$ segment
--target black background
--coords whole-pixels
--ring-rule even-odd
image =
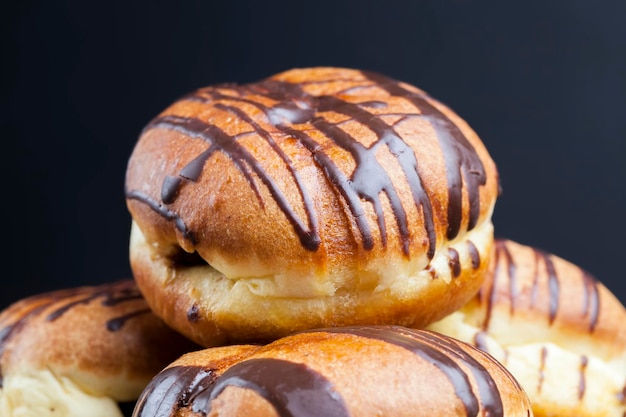
[[[3,244],[0,308],[24,296],[50,289],[130,278],[128,259],[129,216],[125,205],[123,186],[126,164],[141,128],[153,117],[185,92],[217,82],[250,82],[293,67],[329,65],[373,70],[417,85],[454,109],[479,133],[499,167],[504,192],[496,206],[494,221],[497,235],[552,252],[582,266],[606,284],[622,301],[626,301],[623,240],[626,235],[625,151],[626,123],[626,2],[544,1],[509,2],[439,1],[406,1],[226,2],[123,2],[22,1],[3,11],[1,45],[2,204]]]

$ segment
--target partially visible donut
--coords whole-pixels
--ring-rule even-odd
[[[626,413],[626,309],[610,291],[587,272],[572,263],[552,254],[508,240],[497,240],[489,276],[477,296],[457,312],[430,326],[429,329],[441,332],[477,346],[501,361],[523,386],[531,399],[536,416],[623,417]]]
[[[45,416],[80,417],[109,417],[122,416],[117,402],[134,402],[154,375],[175,358],[197,346],[173,331],[152,313],[132,279],[104,285],[74,288],[43,293],[18,301],[0,313],[0,416],[39,417]]]
[[[217,85],[199,89],[174,102],[145,127],[129,159],[126,175],[126,200],[133,222],[129,255],[134,276],[152,309],[174,328],[205,346],[272,340],[295,331],[321,327],[369,324],[425,325],[457,309],[476,293],[482,282],[493,242],[492,213],[498,193],[497,168],[477,134],[454,111],[414,86],[378,74],[353,69],[321,67],[290,70],[255,83]]]
[[[133,417],[233,417],[237,416],[274,417],[312,417],[317,416],[350,417],[391,416],[397,417],[448,416],[530,417],[532,413],[527,396],[511,375],[490,356],[471,346],[436,333],[393,326],[364,326],[307,331],[283,338],[265,346],[239,345],[206,349],[185,355],[167,367],[152,380],[138,401]]]

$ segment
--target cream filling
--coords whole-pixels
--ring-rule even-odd
[[[49,370],[33,370],[15,374],[4,375],[3,387],[0,391],[0,416],[5,417],[123,417],[117,403],[112,399],[108,397],[90,395],[81,389],[67,377],[58,377]]]
[[[237,278],[237,285],[243,285],[252,294],[262,297],[307,298],[332,297],[345,288],[348,291],[369,292],[373,294],[387,292],[400,299],[419,292],[433,281],[433,277],[430,271],[425,268],[430,264],[425,256],[407,261],[402,258],[385,258],[370,262],[363,270],[349,271],[354,275],[353,279],[347,279],[349,283],[356,282],[356,286],[342,285],[342,278],[331,275],[325,276],[300,276],[295,277],[291,274],[277,274],[272,276]],[[449,250],[453,249],[458,253],[460,266],[467,267],[471,264],[469,249],[467,242],[471,241],[479,251],[481,258],[486,256],[484,248],[489,247],[493,237],[493,227],[491,222],[487,221],[455,241],[442,245],[435,253],[430,265],[438,278],[449,284],[453,278],[450,266]],[[320,283],[313,286],[309,283]]]
[[[437,279],[442,279],[447,285],[454,279],[450,262],[450,251],[454,250],[458,255],[461,268],[471,268],[472,261],[468,243],[471,242],[476,248],[482,261],[487,256],[485,248],[490,248],[493,240],[493,226],[491,221],[486,221],[459,238],[443,245],[436,251],[434,257],[429,263]],[[397,265],[388,265],[382,264],[376,272],[380,277],[380,282],[376,288],[376,292],[388,291],[396,297],[401,298],[403,294],[418,292],[432,282],[433,277],[427,268],[428,264],[412,263],[408,262]]]
[[[456,240],[441,245],[430,262],[425,256],[416,257],[408,261],[402,257],[390,256],[370,261],[360,269],[342,269],[322,275],[300,271],[287,271],[270,275],[248,276],[228,276],[209,265],[185,266],[183,270],[177,272],[176,267],[170,267],[165,257],[160,255],[158,247],[149,244],[137,225],[133,222],[130,245],[131,255],[142,248],[149,247],[154,261],[161,263],[159,275],[164,278],[166,285],[180,278],[186,280],[194,287],[208,294],[214,293],[218,290],[223,293],[239,293],[246,292],[258,297],[269,298],[310,299],[332,297],[345,291],[376,294],[386,292],[400,299],[413,296],[433,281],[432,269],[437,278],[450,283],[453,277],[450,265],[450,249],[457,252],[460,265],[464,268],[471,267],[471,256],[467,242],[472,242],[478,251],[481,261],[487,255],[486,250],[493,240],[493,224],[488,219]]]

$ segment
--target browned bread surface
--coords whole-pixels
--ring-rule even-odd
[[[265,346],[236,346],[212,348],[184,355],[155,377],[138,401],[133,417],[260,416],[290,416],[294,417],[325,416],[345,417],[386,416],[489,416],[530,417],[532,413],[527,396],[510,374],[488,355],[468,345],[436,333],[393,326],[361,326],[310,331],[283,338]]]
[[[209,86],[180,98],[146,126],[130,158],[126,178],[127,204],[134,221],[130,249],[133,273],[153,309],[171,325],[206,346],[227,342],[274,338],[305,328],[367,323],[424,325],[458,308],[477,291],[487,265],[493,237],[491,215],[499,191],[496,167],[476,133],[454,112],[416,87],[370,72],[339,68],[293,69],[253,84]]]

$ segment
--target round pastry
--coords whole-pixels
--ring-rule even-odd
[[[457,312],[428,327],[475,345],[493,356],[507,367],[525,389],[531,399],[536,416],[569,416],[592,417],[606,416],[623,417],[626,413],[626,309],[609,290],[584,270],[557,256],[507,240],[497,240],[490,275],[477,296]]]
[[[130,158],[126,175],[126,198],[133,221],[129,255],[134,276],[152,309],[174,328],[205,346],[236,342],[271,340],[302,329],[364,324],[425,325],[455,310],[475,294],[483,279],[493,241],[491,214],[499,191],[496,167],[476,133],[453,111],[415,87],[371,72],[337,68],[294,69],[252,84],[211,86],[192,92],[171,105],[145,127]]]
[[[105,285],[55,291],[33,296],[17,302],[0,313],[0,415],[4,417],[54,416],[73,417],[113,417],[122,415],[117,402],[134,402],[152,377],[174,359],[197,346],[173,331],[151,312],[132,279]]]
[[[146,388],[137,403],[133,417],[193,417],[278,416],[301,417],[326,416],[343,417],[396,416],[451,416],[530,417],[532,413],[527,396],[512,376],[490,356],[471,346],[437,333],[394,326],[360,326],[307,331],[283,338],[264,346],[247,345],[211,348],[184,355],[158,374]]]

